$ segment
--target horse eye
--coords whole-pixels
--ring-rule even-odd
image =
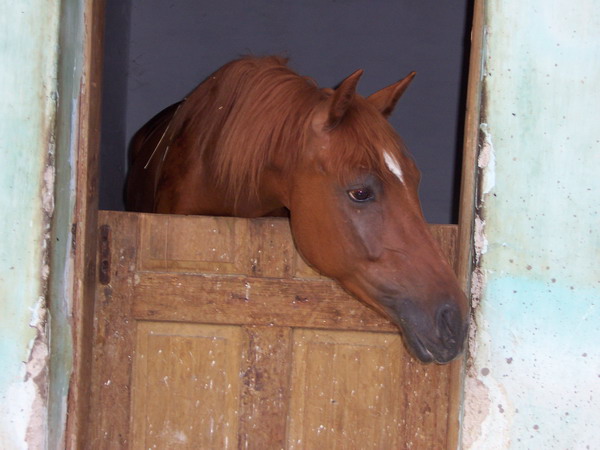
[[[365,202],[370,200],[374,198],[374,195],[371,189],[367,187],[363,187],[361,188],[353,189],[346,191],[351,199],[356,202]]]

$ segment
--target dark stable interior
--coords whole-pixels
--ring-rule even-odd
[[[426,218],[430,223],[456,223],[457,219],[470,31],[471,2],[467,0],[452,2],[393,0],[311,0],[307,1],[229,0],[221,2],[202,2],[195,0],[145,0],[141,2],[117,0],[107,2],[104,56],[100,191],[100,209],[123,210],[123,189],[127,168],[127,146],[134,132],[160,110],[182,98],[207,76],[226,62],[246,54],[262,55],[277,54],[289,57],[291,67],[302,75],[310,76],[322,87],[333,87],[355,70],[361,68],[366,71],[357,88],[360,94],[366,96],[416,70],[417,76],[399,103],[390,120],[411,151],[423,175],[420,190],[421,201]]]

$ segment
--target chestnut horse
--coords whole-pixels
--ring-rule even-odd
[[[286,66],[286,61],[277,57],[246,57],[227,64],[211,75],[181,102],[165,109],[139,130],[132,140],[132,161],[126,192],[128,209],[141,212],[256,217],[289,212],[292,233],[298,250],[308,262],[323,274],[337,280],[345,289],[389,318],[400,327],[408,348],[422,361],[444,363],[456,357],[463,349],[468,319],[468,303],[451,269],[435,243],[422,214],[417,192],[420,174],[401,140],[386,119],[413,78],[414,73],[366,98],[355,93],[362,70],[354,72],[335,89],[320,89],[309,79],[298,75]]]

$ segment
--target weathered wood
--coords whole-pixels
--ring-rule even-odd
[[[165,215],[140,214],[141,223],[139,265],[140,271],[157,272],[208,274],[234,274],[257,277],[317,279],[328,280],[309,267],[295,249],[290,234],[289,221],[284,218],[265,218],[246,220],[227,217]],[[450,262],[456,261],[456,251],[457,229],[456,225],[431,225],[430,230]]]
[[[99,225],[110,227],[110,284],[98,284],[93,386],[92,448],[172,448],[176,446],[195,448],[447,448],[451,412],[458,406],[450,403],[454,366],[421,365],[406,352],[396,326],[308,267],[294,249],[286,219],[246,219],[149,215],[101,212]],[[450,259],[455,261],[456,226],[433,226],[432,232]]]
[[[65,444],[66,449],[81,449],[89,440],[89,430],[88,421],[91,408],[91,386],[89,381],[91,377],[93,338],[94,302],[96,286],[96,259],[98,211],[98,186],[102,71],[103,57],[104,9],[105,0],[86,0],[84,8],[84,30],[83,57],[84,65],[82,69],[77,121],[72,128],[77,131],[76,180],[76,188],[74,214],[71,232],[73,260],[72,298],[73,372],[70,381],[68,399],[68,412],[66,421]]]
[[[181,216],[164,216],[159,222],[153,215],[141,215],[142,225],[140,244],[140,269],[150,271],[166,270],[177,273],[195,273],[240,274],[257,277],[289,278],[299,269],[300,274],[306,277],[319,278],[301,259],[295,250],[290,235],[288,220],[281,218],[241,220],[235,218],[199,216],[195,217]]]
[[[453,431],[447,419],[452,415],[452,411],[460,405],[452,403],[450,392],[455,381],[454,375],[456,368],[460,366],[460,360],[444,366],[436,365],[424,365],[412,358],[403,358],[403,366],[402,371],[405,375],[404,383],[402,387],[403,393],[404,408],[409,412],[403,414],[404,427],[401,433],[405,448],[428,449],[452,449],[449,436]]]
[[[396,334],[384,334],[323,331],[300,329],[294,333],[294,365],[287,448],[399,448],[401,411],[406,406],[401,398],[404,393],[401,365],[403,360],[400,336]]]
[[[131,315],[131,300],[133,296],[133,283],[136,267],[135,263],[136,259],[138,219],[135,215],[99,212],[99,225],[110,227],[111,271],[111,281],[109,285],[97,284],[96,295],[94,329],[94,343],[91,384],[91,406],[88,425],[89,429],[85,447],[91,449],[104,449],[127,448],[129,443],[130,400],[132,359],[134,354],[136,324]]]
[[[457,261],[458,249],[457,245],[458,241],[458,230],[456,225],[430,225],[429,227],[430,231],[437,242],[440,249],[455,270],[457,269]]]
[[[241,356],[242,366],[240,373],[242,377],[242,391],[240,397],[240,413],[239,448],[260,450],[270,448],[284,448],[286,436],[286,426],[289,407],[289,394],[290,386],[292,331],[286,327],[271,327],[251,326],[242,328],[245,334],[244,345]]]
[[[195,449],[222,448],[237,448],[237,437],[239,417],[238,407],[241,389],[240,362],[243,340],[243,332],[240,327],[215,326],[200,324],[179,324],[148,322],[140,322],[137,326],[137,342],[134,357],[134,368],[132,394],[132,439],[129,448],[142,450],[151,449],[169,449],[179,447]]]
[[[484,0],[475,0],[473,6],[473,20],[471,32],[471,42],[468,89],[467,93],[463,151],[459,219],[459,249],[457,274],[462,285],[466,288],[470,283],[472,252],[473,248],[472,238],[474,218],[477,207],[475,202],[477,186],[478,167],[477,160],[479,153],[479,129],[481,117],[482,97],[483,93],[482,86],[482,57],[485,31],[483,26],[484,12]]]
[[[448,401],[447,393],[448,366],[425,366],[405,356],[399,334],[363,333],[301,329],[295,332],[291,410],[287,448],[445,448]]]
[[[474,243],[473,242],[473,227],[475,222],[478,167],[477,160],[479,153],[479,130],[481,115],[481,108],[484,101],[482,85],[483,81],[482,72],[484,68],[482,64],[485,43],[484,16],[484,0],[474,0],[473,8],[468,84],[462,160],[460,202],[457,244],[457,254],[455,268],[460,284],[467,294],[470,291]],[[451,406],[448,418],[448,448],[460,448],[460,412],[464,388],[464,381],[466,355],[453,363],[449,393]]]
[[[133,314],[137,320],[158,320],[231,324],[323,328],[338,328],[377,331],[398,331],[397,327],[373,310],[353,298],[332,281],[321,281],[309,283],[305,280],[289,279],[264,279],[239,276],[214,276],[162,273],[141,273],[136,277],[135,296],[133,302]]]

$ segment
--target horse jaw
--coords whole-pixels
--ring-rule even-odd
[[[451,361],[463,352],[468,324],[468,300],[455,281],[448,275],[450,269],[443,259],[433,263],[439,267],[437,276],[438,281],[424,287],[425,293],[412,287],[419,284],[418,278],[401,270],[395,271],[384,271],[380,266],[389,266],[389,252],[384,252],[380,261],[363,263],[353,274],[337,279],[346,290],[397,325],[402,333],[406,347],[416,358],[425,363],[435,362],[444,364]]]

